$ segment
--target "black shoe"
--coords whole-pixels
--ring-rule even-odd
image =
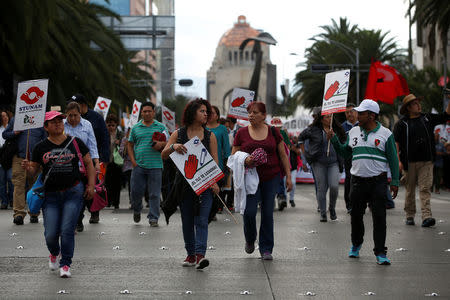
[[[22,225],[24,224],[23,217],[24,216],[17,216],[13,219],[13,223],[17,225]]]
[[[423,222],[421,226],[424,227],[430,227],[435,225],[435,219],[433,218],[426,218]]]
[[[139,213],[134,213],[133,218],[133,219],[135,223],[139,223],[141,219],[141,214]]]
[[[329,212],[330,210],[330,220],[331,220],[333,221],[337,219],[337,217],[336,213],[334,209],[330,209]]]
[[[76,231],[79,232],[83,232],[84,230],[84,226],[82,222],[80,223],[78,223],[76,227]]]
[[[99,213],[98,211],[96,212],[92,212],[91,215],[89,222],[91,224],[95,224],[99,223]]]
[[[6,210],[8,207],[8,205],[6,204],[1,204],[0,209],[2,210]]]
[[[295,203],[294,200],[290,200],[289,202],[291,207],[295,207]]]
[[[30,223],[39,223],[38,218],[38,216],[30,216]]]
[[[327,218],[326,214],[322,215],[321,214],[320,221],[321,222],[327,222]]]
[[[414,218],[412,217],[407,217],[406,220],[406,225],[415,225]]]

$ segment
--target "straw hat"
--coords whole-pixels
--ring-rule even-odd
[[[417,100],[421,101],[422,99],[422,97],[417,97],[413,94],[409,94],[403,98],[402,105],[400,109],[400,114],[405,115],[407,112],[407,107],[409,104],[411,102],[417,99]]]

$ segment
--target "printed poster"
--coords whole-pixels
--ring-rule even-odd
[[[325,84],[323,100],[322,105],[322,115],[332,114],[333,113],[344,112],[346,109],[347,100],[350,75],[350,70],[343,70],[341,71],[332,72],[326,74],[325,80]]]
[[[196,194],[199,195],[221,179],[224,175],[210,154],[204,146],[198,137],[194,137],[183,145],[187,148],[187,153],[181,154],[174,152],[170,155],[170,157],[180,172],[181,172]]]
[[[106,119],[111,103],[111,100],[106,98],[100,97],[100,95],[97,99],[94,109],[94,111],[98,112],[99,114],[103,116],[106,121]]]
[[[132,111],[129,117],[128,126],[130,128],[131,128],[138,123],[140,110],[141,106],[142,103],[136,100],[135,99],[132,107]]]
[[[170,133],[174,132],[176,129],[175,116],[175,112],[172,111],[163,105],[162,106],[162,122],[166,127]]]
[[[15,118],[13,129],[15,131],[19,131],[43,127],[45,117],[47,97],[48,87],[48,79],[41,79],[37,80],[31,80],[18,83],[17,97],[16,101]]]
[[[232,96],[229,109],[228,116],[238,119],[248,120],[248,116],[247,107],[253,100],[255,95],[254,91],[238,88],[233,88]]]

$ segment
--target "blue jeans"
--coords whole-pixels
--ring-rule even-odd
[[[314,162],[311,167],[314,171],[314,176],[317,188],[316,195],[321,215],[326,215],[326,195],[329,188],[330,194],[329,208],[330,212],[335,210],[336,202],[338,195],[339,184],[340,176],[338,164],[337,162],[330,165],[326,165],[318,162]]]
[[[200,254],[205,255],[206,251],[208,234],[208,219],[212,204],[212,193],[210,189],[208,189],[201,194],[198,215],[195,215],[194,206],[194,194],[190,192],[185,197],[180,205],[181,216],[182,220],[182,228],[186,251],[188,255]]]
[[[83,204],[83,198],[84,186],[82,182],[67,190],[60,192],[45,192],[45,199],[42,207],[44,222],[44,234],[48,250],[49,250],[51,254],[57,256],[60,252],[61,254],[60,266],[71,266],[74,249],[74,233],[80,211]]]
[[[8,170],[3,169],[3,168],[0,164],[0,194],[1,204],[5,204],[7,205],[13,201],[13,191],[14,187],[11,180],[12,176],[12,167]]]
[[[142,210],[142,198],[144,197],[146,186],[147,186],[149,194],[149,212],[147,218],[151,221],[158,221],[160,214],[159,207],[160,209],[160,200],[162,177],[162,169],[148,169],[137,166],[132,170],[131,177],[131,192],[132,206],[135,213],[140,213]]]
[[[277,175],[269,181],[261,182],[260,180],[256,193],[251,195],[247,195],[246,200],[246,205],[243,217],[244,223],[244,233],[246,242],[250,243],[254,243],[257,236],[256,216],[258,201],[261,205],[261,220],[259,236],[259,250],[262,255],[266,252],[272,253],[274,244],[273,221],[274,200],[277,189],[279,185],[280,177],[281,176]]]

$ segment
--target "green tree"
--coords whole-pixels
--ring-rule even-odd
[[[129,84],[129,80],[138,79],[151,80],[150,75],[141,69],[142,63],[129,59],[135,54],[126,51],[118,36],[103,24],[100,20],[99,16],[108,16],[120,19],[118,15],[106,8],[83,0],[58,0],[50,1],[28,0],[6,0],[0,2],[0,90],[7,90],[5,94],[0,95],[3,102],[14,102],[11,82],[41,78],[50,78],[48,101],[49,105],[64,104],[69,96],[77,92],[84,93],[93,104],[98,95],[113,99],[116,104],[130,104],[136,96],[148,95],[153,91],[149,85],[142,88],[134,88]]]
[[[426,112],[430,112],[434,108],[440,112],[443,110],[442,95],[442,91],[437,83],[441,75],[434,67],[428,66],[421,70],[414,68],[409,71],[406,76],[409,86],[410,90],[414,95],[423,97],[422,104],[422,109]]]
[[[359,48],[360,53],[359,57],[360,65],[369,65],[373,59],[404,67],[406,61],[405,50],[399,48],[393,38],[388,38],[389,32],[384,33],[379,30],[373,30],[361,29],[356,25],[351,25],[349,21],[345,18],[340,18],[339,23],[332,19],[332,25],[321,26],[324,32],[317,35],[311,38],[314,42],[312,46],[306,49],[305,55],[307,69],[296,74],[295,85],[298,89],[294,96],[301,105],[310,108],[321,105],[322,100],[325,74],[313,73],[310,70],[312,64],[350,64],[354,63],[354,58],[353,54],[328,41],[331,40],[341,43],[351,49]],[[352,72],[350,80],[348,102],[356,102],[356,74]],[[368,73],[360,73],[360,97],[363,97]]]

